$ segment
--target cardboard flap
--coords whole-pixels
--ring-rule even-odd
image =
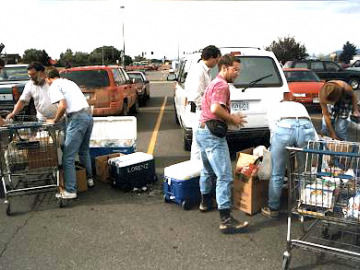
[[[136,140],[137,136],[137,120],[135,116],[112,116],[108,117],[94,117],[94,124],[91,136],[91,141],[120,140]]]

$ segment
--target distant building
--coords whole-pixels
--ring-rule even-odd
[[[20,62],[21,58],[19,54],[5,54],[4,57],[5,63],[8,64],[16,64]]]

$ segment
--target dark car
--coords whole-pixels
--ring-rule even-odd
[[[27,71],[27,65],[23,64],[19,65],[7,65],[1,70],[0,75],[0,116],[4,117],[12,111],[15,105],[19,99],[22,93],[26,83],[29,79]],[[35,107],[32,98],[30,104],[23,109],[19,114],[32,115],[36,115]]]
[[[136,85],[136,88],[138,93],[139,101],[141,105],[145,105],[147,100],[150,98],[150,82],[146,79],[146,75],[142,72],[138,71],[133,71],[131,72],[127,72],[127,73],[131,80],[132,79],[133,79]]]
[[[313,70],[320,78],[320,79],[328,81],[331,80],[341,80],[346,82],[351,85],[354,90],[359,88],[360,76],[360,71],[358,70],[344,69],[340,67],[337,63],[331,61],[313,60],[295,60],[293,61],[289,61],[285,63],[284,68],[305,68]]]

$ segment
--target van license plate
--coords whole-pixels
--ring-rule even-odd
[[[12,101],[13,99],[13,95],[11,94],[0,94],[0,100],[3,101]]]
[[[232,106],[231,110],[236,112],[239,111],[244,111],[249,110],[249,102],[247,101],[232,101],[231,104],[231,108]]]

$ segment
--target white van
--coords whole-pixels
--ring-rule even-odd
[[[266,118],[267,108],[270,103],[277,102],[283,99],[284,93],[289,91],[286,79],[280,66],[278,61],[273,53],[259,48],[239,47],[225,47],[220,49],[222,55],[230,53],[241,60],[241,72],[234,82],[229,84],[231,95],[231,112],[236,112],[240,111],[247,116],[247,123],[243,128],[229,131],[227,135],[227,140],[256,139],[256,143],[267,143],[269,139],[269,130]],[[176,81],[174,94],[175,112],[176,121],[180,124],[184,131],[184,148],[190,151],[192,138],[192,121],[197,118],[190,110],[190,105],[184,88],[187,74],[193,64],[198,62],[201,57],[201,53],[195,53],[184,58],[180,63],[179,69],[177,74],[170,74],[167,79]],[[218,68],[216,67],[211,70],[212,79],[218,74]]]

